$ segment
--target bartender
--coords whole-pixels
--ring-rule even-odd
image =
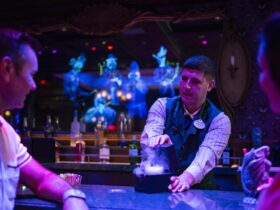
[[[159,98],[152,106],[149,111],[147,121],[141,136],[141,144],[152,147],[167,143],[174,145],[179,164],[178,176],[172,176],[170,180],[169,190],[173,192],[181,192],[187,190],[192,186],[196,184],[201,183],[203,187],[214,187],[210,177],[204,178],[216,165],[222,153],[228,142],[231,130],[231,124],[228,116],[220,110],[207,98],[207,94],[215,87],[215,78],[216,68],[211,59],[205,56],[194,56],[189,58],[184,62],[181,74],[180,85],[180,95],[172,98]]]

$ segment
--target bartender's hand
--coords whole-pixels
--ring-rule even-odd
[[[150,138],[149,143],[148,141],[148,146],[153,147],[158,146],[156,145],[161,145],[166,143],[168,144],[172,144],[170,137],[168,135],[164,134],[165,135],[161,135]]]
[[[241,175],[242,185],[245,192],[250,194],[257,191],[257,189],[263,186],[270,186],[266,184],[268,184],[270,179],[269,178],[269,169],[271,165],[271,162],[266,158],[269,154],[269,147],[267,146],[263,146],[255,150],[253,149],[245,155],[243,160],[242,167]]]
[[[86,203],[83,199],[73,197],[69,197],[71,198],[68,198],[64,201],[63,206],[63,210],[89,210]]]
[[[173,192],[182,192],[189,189],[192,185],[194,183],[194,179],[192,175],[188,172],[184,172],[179,176],[172,176],[170,179],[171,183],[168,187],[169,190]]]

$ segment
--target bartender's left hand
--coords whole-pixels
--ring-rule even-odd
[[[179,176],[172,176],[170,179],[171,183],[168,187],[169,190],[173,192],[182,192],[189,189],[194,181],[194,179],[192,175],[188,172],[184,172]]]

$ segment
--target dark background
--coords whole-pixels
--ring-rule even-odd
[[[140,66],[142,75],[148,77],[152,75],[153,70],[157,65],[156,60],[152,58],[152,54],[157,52],[160,46],[164,45],[168,50],[167,57],[169,61],[182,63],[185,58],[192,55],[202,54],[207,55],[216,61],[218,66],[220,56],[219,51],[224,37],[226,25],[231,22],[233,31],[244,43],[249,53],[248,58],[250,66],[250,78],[243,98],[238,104],[232,105],[225,102],[219,102],[217,96],[214,92],[211,97],[222,107],[226,107],[225,111],[232,116],[232,131],[231,142],[251,142],[251,131],[253,127],[260,127],[263,132],[263,142],[278,142],[280,134],[279,128],[280,116],[271,112],[266,98],[258,84],[258,75],[259,69],[256,63],[256,57],[258,41],[258,35],[262,21],[271,14],[280,8],[280,3],[276,0],[257,0],[185,1],[157,0],[143,1],[129,0],[112,1],[78,1],[71,0],[51,1],[47,0],[37,1],[25,0],[4,2],[0,9],[0,26],[14,27],[28,32],[37,37],[42,44],[42,50],[38,53],[40,69],[37,76],[38,90],[31,94],[28,98],[25,109],[20,111],[22,116],[35,117],[39,128],[43,127],[46,115],[59,116],[63,130],[69,130],[72,117],[73,107],[63,93],[61,75],[70,70],[69,61],[71,57],[78,57],[81,52],[87,56],[87,60],[81,74],[87,75],[98,75],[98,62],[106,59],[109,53],[113,53],[118,59],[118,68],[123,76],[127,75],[129,65],[132,60],[137,60]],[[156,86],[150,85],[146,96],[149,108],[158,97],[158,90]],[[86,105],[78,111],[82,113],[92,105],[92,101],[86,101]],[[40,80],[46,80],[46,85],[40,85]],[[113,45],[113,50],[109,51],[106,46]],[[201,45],[202,40],[207,40],[207,45]],[[96,47],[96,51],[91,50],[92,46]],[[52,50],[58,50],[54,55]],[[120,107],[118,112],[125,108]],[[94,87],[90,82],[89,86]]]

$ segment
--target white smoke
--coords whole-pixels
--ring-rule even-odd
[[[139,167],[134,170],[134,174],[137,176],[152,175],[156,175],[163,174],[169,172],[170,168],[169,167],[169,160],[166,153],[164,153],[160,146],[154,148],[148,147],[146,147],[142,149],[142,159]]]

